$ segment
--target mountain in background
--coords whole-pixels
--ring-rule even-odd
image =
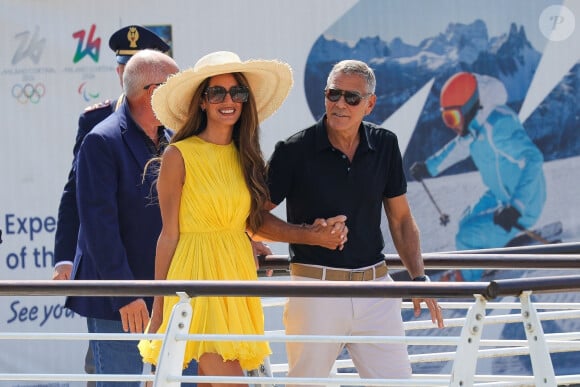
[[[511,25],[508,32],[496,37],[489,37],[486,24],[480,19],[470,24],[450,23],[443,33],[425,39],[416,46],[408,44],[398,37],[387,43],[378,37],[362,37],[354,45],[321,36],[312,47],[306,66],[304,82],[307,100],[314,118],[319,119],[324,113],[324,100],[322,96],[328,74],[334,64],[342,59],[358,59],[366,62],[374,69],[377,79],[377,104],[366,120],[381,124],[414,94],[431,79],[435,81],[404,156],[406,169],[415,161],[424,160],[453,138],[454,133],[443,125],[439,112],[438,97],[443,83],[456,72],[467,71],[494,76],[503,82],[508,92],[508,105],[518,112],[522,104],[541,56],[528,40],[523,26]],[[577,104],[579,91],[580,66],[576,65],[523,125],[543,153],[546,161],[580,154],[580,137],[575,134],[579,126],[580,108]],[[445,174],[451,174],[474,170],[474,165],[469,159],[449,169]],[[396,133],[397,128],[389,128]]]

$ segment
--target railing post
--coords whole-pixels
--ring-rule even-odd
[[[173,308],[161,350],[154,380],[154,387],[181,387],[181,382],[172,380],[171,376],[182,375],[183,363],[187,340],[175,340],[176,334],[188,334],[192,315],[192,308],[186,293],[178,292],[180,300]]]
[[[457,348],[449,386],[460,387],[473,386],[478,356],[479,345],[484,325],[486,303],[486,299],[480,295],[475,295],[476,300],[475,304],[470,307],[467,314],[465,324],[462,330],[460,338],[460,343]]]
[[[250,377],[268,377],[272,378],[273,376],[271,369],[271,366],[269,357],[266,357],[262,365],[260,365],[258,369],[250,370],[246,372],[246,375]],[[269,383],[263,384],[255,384],[249,386],[251,387],[277,387],[273,384]]]
[[[530,300],[532,291],[525,291],[520,295],[521,311],[523,319],[524,329],[527,339],[530,351],[530,355],[535,383],[535,386],[557,386],[556,381],[555,374],[548,347],[541,323],[538,316],[535,308]]]

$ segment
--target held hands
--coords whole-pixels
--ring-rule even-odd
[[[326,219],[317,218],[312,225],[307,225],[305,226],[314,232],[316,240],[314,244],[333,250],[337,249],[342,250],[347,240],[348,228],[345,223],[346,221],[346,216],[340,215]]]
[[[518,220],[521,216],[520,211],[509,205],[495,210],[493,218],[494,224],[496,224],[503,228],[506,232],[510,232],[513,227],[518,228]]]
[[[420,182],[421,181],[425,178],[432,177],[425,163],[423,162],[416,162],[411,165],[410,170],[409,170],[411,175],[415,180]]]
[[[149,313],[146,304],[144,300],[140,298],[135,300],[128,304],[124,306],[119,310],[121,317],[124,332],[138,333],[144,333],[149,321]]]

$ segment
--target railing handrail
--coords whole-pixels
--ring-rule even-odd
[[[464,269],[475,268],[498,269],[513,269],[517,268],[534,269],[547,269],[551,270],[566,269],[580,269],[580,254],[551,254],[545,257],[541,256],[536,256],[531,253],[511,254],[489,253],[463,253],[458,252],[442,254],[443,253],[423,254],[425,269]],[[271,255],[262,258],[260,261],[260,270],[264,271],[269,269],[288,271],[289,265],[289,257],[286,255]],[[397,255],[385,255],[384,261],[390,269],[403,269],[404,265]]]
[[[221,295],[225,293],[239,295],[262,296],[271,291],[285,296],[298,294],[306,296],[318,296],[329,293],[334,297],[370,296],[379,297],[400,297],[400,292],[408,292],[415,296],[424,292],[426,288],[432,288],[435,295],[449,292],[471,298],[476,294],[476,303],[471,306],[462,325],[461,339],[455,337],[410,336],[402,337],[366,337],[346,338],[329,336],[319,337],[286,336],[277,334],[266,334],[259,337],[273,342],[290,341],[350,340],[357,341],[404,341],[409,345],[424,345],[431,344],[457,346],[456,352],[438,352],[428,355],[418,354],[423,362],[444,361],[453,361],[452,374],[413,376],[411,380],[399,381],[393,379],[375,380],[359,379],[356,374],[334,374],[329,378],[314,380],[308,379],[296,380],[287,377],[243,378],[240,382],[270,386],[274,383],[306,382],[345,383],[352,382],[373,385],[444,385],[452,386],[471,385],[475,380],[482,381],[485,376],[475,374],[476,359],[489,357],[529,355],[535,365],[533,369],[534,377],[525,377],[531,381],[548,380],[549,385],[559,385],[566,378],[572,381],[579,381],[579,375],[569,376],[555,375],[549,357],[549,353],[569,352],[578,346],[577,333],[551,336],[542,334],[540,321],[544,318],[554,319],[554,313],[536,313],[536,308],[528,302],[520,307],[526,311],[520,317],[504,316],[519,321],[534,332],[534,340],[540,340],[539,344],[532,340],[513,340],[500,346],[496,341],[480,340],[484,321],[497,324],[498,315],[485,318],[486,300],[473,290],[479,288],[496,295],[507,293],[517,294],[526,289],[519,297],[529,301],[530,289],[537,288],[538,292],[553,291],[552,287],[557,286],[563,291],[580,287],[580,276],[561,277],[543,277],[471,283],[451,283],[447,282],[415,283],[408,281],[378,284],[366,282],[351,283],[272,281],[136,281],[28,281],[15,280],[0,281],[0,295],[50,295],[59,294],[74,295],[78,294],[122,296],[126,294],[160,293],[177,294],[183,299],[177,306],[191,308],[185,292],[201,296]],[[187,377],[180,374],[181,361],[166,361],[163,366],[160,362],[154,379],[152,375],[12,374],[1,374],[0,380],[36,381],[41,380],[124,380],[154,381],[155,385],[178,386],[180,382],[204,382],[204,377]],[[173,326],[183,330],[165,334],[172,339],[164,341],[181,345],[187,340],[207,338],[200,335],[191,335],[179,319]],[[78,333],[70,335],[54,334],[53,339],[71,339],[75,335],[86,340],[87,334]],[[258,337],[231,336],[224,335],[223,340],[242,340],[249,339],[257,341]],[[118,335],[93,335],[91,339],[125,339]],[[171,348],[162,353],[180,357],[183,351]],[[508,376],[491,375],[489,381],[507,381]],[[172,315],[187,320],[190,314],[174,310]],[[159,337],[159,335],[133,334],[130,339]],[[19,339],[17,334],[1,334],[0,339]],[[210,380],[213,382],[235,382],[232,378]],[[577,310],[569,315],[579,315]],[[479,348],[490,345],[491,349]],[[274,368],[279,372],[280,364]]]
[[[566,242],[562,243],[542,244],[536,245],[524,246],[504,247],[470,250],[457,250],[446,252],[437,252],[437,254],[471,253],[475,252],[479,254],[493,254],[497,253],[516,254],[580,254],[580,242]],[[423,255],[429,255],[434,253],[426,253]]]
[[[189,297],[202,296],[252,296],[285,297],[290,294],[294,297],[378,297],[405,298],[410,296],[427,297],[471,298],[475,294],[486,294],[491,283],[485,282],[457,283],[393,282],[340,282],[322,281],[318,282],[274,281],[231,281],[209,280],[176,281],[166,280],[136,280],[132,281],[110,280],[86,280],[64,281],[42,280],[0,280],[0,296],[76,295],[87,296],[138,296],[173,295],[181,292],[186,293]]]
[[[516,279],[497,280],[489,282],[464,282],[456,283],[442,282],[420,283],[407,281],[389,282],[330,282],[262,281],[218,281],[214,280],[180,281],[150,280],[133,281],[99,280],[56,281],[48,280],[0,280],[0,296],[68,295],[99,296],[140,296],[173,295],[180,292],[186,293],[189,297],[200,296],[253,296],[284,297],[291,293],[293,297],[378,297],[401,298],[417,297],[426,298],[464,298],[479,294],[489,300],[501,296],[518,296],[524,291],[532,291],[536,293],[545,293],[559,291],[580,291],[580,275],[539,277]]]
[[[423,253],[424,262],[426,269],[450,269],[467,268],[508,269],[520,268],[533,269],[580,269],[580,242],[571,242],[543,245],[483,249],[477,250],[460,250],[445,252]],[[260,257],[260,269],[288,270],[289,255],[271,255]],[[397,254],[383,254],[387,266],[392,269],[400,269],[405,268]]]
[[[533,376],[525,376],[526,383],[559,385],[568,381],[580,382],[580,375],[555,375],[549,354],[578,350],[580,332],[550,335],[542,332],[541,322],[545,319],[578,318],[578,307],[575,303],[571,312],[537,312],[539,305],[531,305],[530,294],[580,291],[580,275],[567,275],[509,279],[486,282],[442,282],[418,283],[404,280],[393,282],[347,282],[245,281],[63,281],[41,280],[0,280],[0,296],[48,296],[52,295],[71,296],[127,296],[180,295],[183,299],[180,307],[190,307],[187,297],[208,296],[313,297],[392,297],[408,299],[415,297],[458,299],[476,299],[476,303],[470,306],[465,319],[451,319],[458,322],[449,326],[462,327],[461,337],[407,336],[403,338],[379,337],[360,337],[356,340],[404,340],[410,345],[434,344],[457,346],[457,351],[410,355],[414,362],[422,362],[453,361],[452,374],[438,375],[415,375],[407,381],[358,379],[356,374],[338,374],[331,377],[330,383],[369,383],[373,385],[443,385],[456,386],[469,385],[486,380],[496,385],[511,385],[509,377],[519,381],[518,376],[476,375],[477,358],[529,355],[532,362]],[[580,269],[580,257],[576,251],[570,254],[533,255],[528,251],[513,254],[502,251],[483,253],[459,252],[424,254],[426,269],[479,267],[518,270],[534,268],[543,269]],[[0,375],[0,380],[99,380],[128,380],[153,381],[158,385],[177,386],[180,381],[203,382],[201,377],[185,377],[180,375],[181,362],[174,363],[165,361],[164,366],[159,365],[155,379],[150,375],[82,375],[8,374]],[[513,321],[523,324],[528,340],[497,341],[481,340],[483,324],[494,324]],[[495,314],[485,317],[488,300],[505,296],[518,296],[521,301],[521,316]],[[263,338],[275,342],[291,340],[302,341],[333,340],[344,339],[339,337],[284,337],[277,334],[265,334]],[[288,378],[249,378],[239,379],[243,382],[268,385],[280,381],[286,382],[301,381]],[[203,339],[198,335],[189,335],[186,327],[182,332],[166,333],[169,338],[181,345],[187,339]],[[391,268],[402,266],[398,256],[385,255],[385,259]],[[278,260],[266,260],[266,266],[273,262],[288,271],[288,258]],[[431,321],[406,322],[416,325],[416,329],[426,329]],[[2,334],[0,339],[18,339],[18,334]],[[182,353],[173,348],[164,352],[168,354]],[[189,315],[173,311],[175,315],[187,319]],[[214,382],[225,382],[227,379],[210,379]],[[241,340],[257,338],[233,336]],[[323,383],[322,379],[307,381]],[[61,338],[72,338],[64,333]],[[223,337],[227,341],[233,337]],[[181,326],[178,320],[175,326]]]

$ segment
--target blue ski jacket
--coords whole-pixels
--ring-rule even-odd
[[[499,80],[486,76],[483,82],[479,82],[482,76],[478,76],[482,108],[469,125],[467,135],[456,137],[435,154],[426,160],[426,165],[431,175],[436,176],[452,165],[470,156],[480,172],[483,182],[498,201],[498,206],[512,205],[523,215],[538,218],[542,210],[546,199],[546,185],[543,169],[543,155],[529,137],[515,112],[504,104],[493,104],[499,99],[507,99],[505,88]]]

